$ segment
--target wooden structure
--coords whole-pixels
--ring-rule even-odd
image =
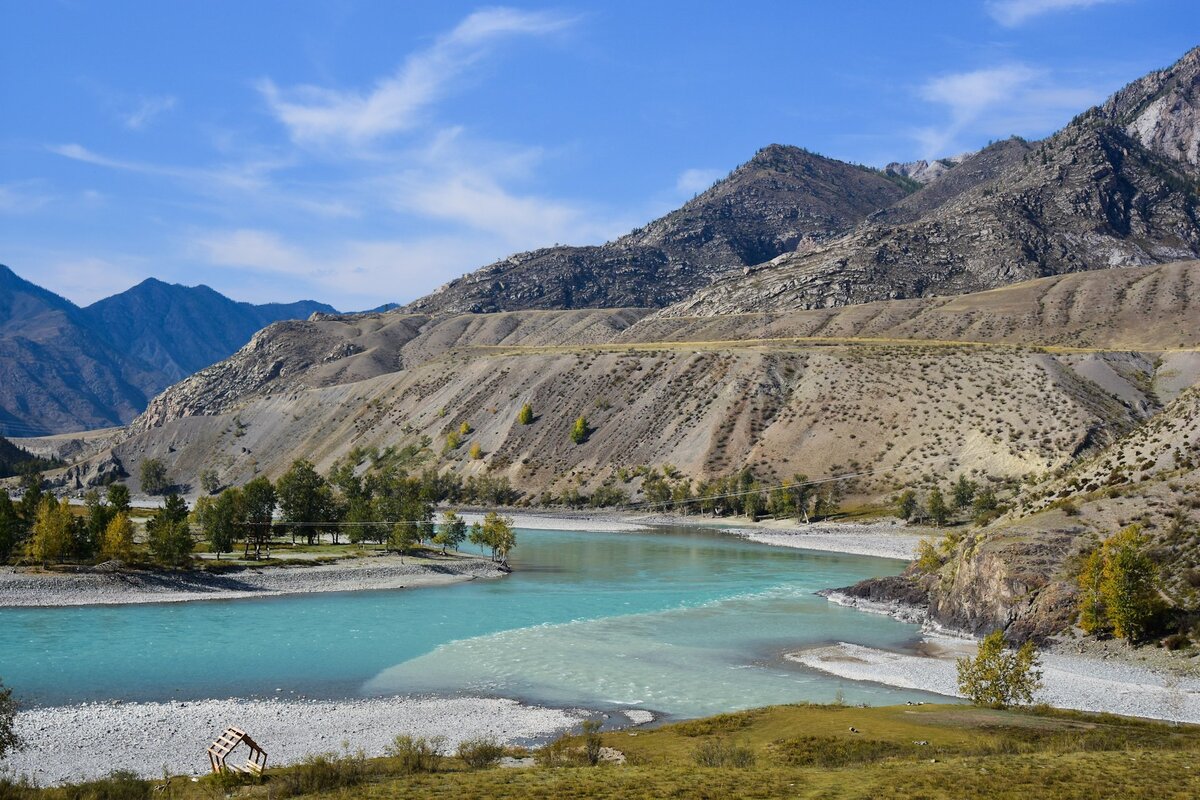
[[[265,770],[267,762],[267,753],[249,736],[237,727],[229,727],[207,749],[213,773],[232,772],[259,775]],[[240,744],[245,744],[249,749],[249,754],[244,766],[226,764],[226,759]]]

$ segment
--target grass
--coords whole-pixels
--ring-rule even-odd
[[[665,726],[656,730],[618,731],[602,734],[603,746],[623,752],[627,763],[583,766],[580,758],[540,759],[541,766],[513,769],[469,765],[457,756],[441,758],[431,771],[415,769],[400,756],[364,760],[352,754],[318,756],[292,767],[271,769],[263,784],[236,788],[236,797],[395,798],[777,798],[1064,798],[1179,798],[1200,796],[1200,726],[1175,726],[1111,716],[1047,710],[997,711],[961,706],[929,705],[874,708],[799,705],[774,707]],[[80,787],[39,790],[0,780],[0,798],[22,800],[140,796],[141,787],[124,786],[131,793],[105,791],[103,780]],[[208,781],[173,783],[170,796],[176,800],[214,797],[212,782]],[[558,744],[563,751],[583,749],[584,738],[577,735]]]

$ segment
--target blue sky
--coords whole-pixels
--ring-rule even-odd
[[[237,299],[257,301],[315,298],[348,310],[414,298],[465,272],[521,250],[558,243],[603,242],[671,209],[772,142],[800,145],[830,156],[873,165],[957,153],[1015,133],[1031,138],[1045,136],[1131,79],[1169,64],[1200,41],[1195,0],[956,0],[952,2],[647,2],[479,4],[451,2],[109,2],[0,0],[0,243],[0,261],[27,278],[84,304],[150,277],[190,284],[205,283]]]

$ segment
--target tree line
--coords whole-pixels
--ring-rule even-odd
[[[173,490],[146,523],[145,554],[152,563],[175,567],[189,564],[198,536],[218,558],[240,547],[243,559],[267,557],[272,539],[282,537],[313,544],[327,537],[334,543],[373,543],[402,554],[428,544],[457,550],[465,540],[491,551],[493,560],[504,562],[516,543],[510,519],[492,513],[470,528],[453,512],[444,512],[440,526],[434,521],[437,503],[468,498],[487,504],[514,498],[506,479],[479,478],[464,480],[430,471],[414,476],[392,467],[360,475],[350,463],[338,463],[326,476],[319,473],[311,462],[297,459],[275,483],[263,475],[198,499],[193,509]],[[135,546],[129,491],[124,484],[110,484],[103,495],[93,489],[85,495],[82,511],[44,491],[41,474],[31,474],[22,481],[22,498],[14,503],[6,492],[0,492],[0,562],[18,556],[43,564],[117,559],[131,564],[144,556]]]

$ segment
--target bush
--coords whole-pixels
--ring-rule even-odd
[[[731,741],[717,738],[704,741],[693,750],[693,760],[699,765],[705,767],[719,767],[748,768],[754,766],[756,759],[755,753],[747,747],[738,745]]]
[[[540,766],[553,768],[567,766],[584,766],[587,762],[583,749],[574,744],[574,740],[570,735],[564,734],[554,741],[538,749],[534,753],[535,762]]]
[[[146,800],[152,796],[152,782],[140,778],[135,772],[122,770],[113,772],[101,779],[71,786],[69,797],[73,800]]]
[[[441,767],[444,756],[443,752],[446,742],[445,737],[438,736],[427,739],[423,737],[415,738],[405,735],[398,735],[385,749],[385,754],[396,761],[395,766],[404,774],[437,772]]]
[[[271,782],[280,797],[292,797],[357,786],[364,782],[367,776],[365,757],[362,753],[340,756],[334,752],[309,756],[290,768],[277,774]]]
[[[591,766],[596,766],[601,760],[602,740],[599,734],[601,723],[594,720],[587,720],[582,723],[582,728],[584,739],[583,753],[585,762]]]
[[[506,752],[505,747],[492,737],[481,737],[462,741],[457,748],[457,757],[474,770],[492,766],[499,762]]]
[[[695,737],[706,736],[718,733],[727,733],[739,731],[749,726],[753,720],[755,715],[751,713],[739,713],[737,714],[722,714],[711,717],[688,721],[673,726],[673,730],[679,735],[689,737]]]
[[[974,705],[996,708],[1006,708],[1012,705],[1032,703],[1033,695],[1042,683],[1037,654],[1031,642],[1027,642],[1016,652],[1006,650],[1002,631],[998,630],[989,635],[980,643],[975,659],[965,658],[957,660],[958,688]]]
[[[777,741],[771,747],[784,763],[790,766],[831,768],[862,764],[916,752],[915,746],[907,746],[893,742],[856,738],[842,738],[806,736]]]

